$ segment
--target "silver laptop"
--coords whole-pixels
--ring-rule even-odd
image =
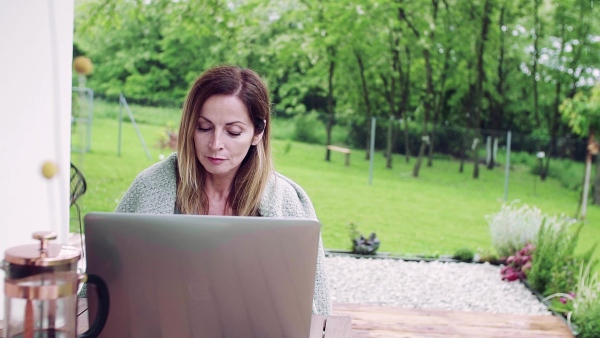
[[[320,226],[316,220],[251,217],[224,217],[214,216],[90,213],[85,216],[85,240],[87,252],[87,273],[100,276],[107,284],[110,295],[110,313],[101,337],[288,337],[309,337]],[[94,289],[88,290],[91,322],[95,313]]]

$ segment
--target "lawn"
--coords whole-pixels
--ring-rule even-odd
[[[354,222],[362,233],[376,232],[381,241],[380,251],[408,254],[451,254],[460,247],[491,249],[491,245],[485,216],[498,211],[503,202],[505,173],[502,167],[489,170],[482,167],[479,179],[471,178],[472,164],[467,165],[465,173],[458,173],[458,162],[445,159],[435,159],[432,167],[423,166],[418,179],[411,176],[414,158],[407,165],[399,154],[395,156],[393,169],[386,169],[383,153],[375,154],[373,182],[369,185],[369,162],[364,159],[364,150],[353,150],[350,167],[345,167],[343,154],[332,152],[332,162],[324,162],[325,146],[287,141],[293,127],[288,122],[273,121],[275,167],[278,171],[299,183],[310,195],[323,227],[322,234],[325,247],[332,249],[349,249],[348,224]],[[122,148],[121,157],[117,156],[118,137],[117,106],[98,101],[95,106],[92,134],[92,149],[88,154],[72,153],[72,160],[84,174],[88,183],[88,190],[79,202],[83,214],[92,211],[112,211],[137,173],[171,152],[167,149],[161,150],[156,145],[167,124],[178,124],[179,110],[163,108],[145,109],[133,106],[133,111],[152,158],[148,160],[131,123],[123,123]],[[508,198],[536,206],[550,214],[574,214],[578,197],[576,192],[565,188],[552,178],[540,183],[528,169],[517,165],[511,169]],[[587,222],[580,240],[579,251],[589,248],[600,235],[600,207],[589,206]],[[78,231],[77,221],[71,221],[71,230]]]

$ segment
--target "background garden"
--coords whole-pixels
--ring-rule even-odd
[[[594,0],[418,0],[354,1],[292,0],[262,1],[80,0],[76,2],[74,57],[85,56],[93,61],[94,70],[74,78],[74,86],[91,88],[97,100],[74,100],[73,145],[78,150],[91,143],[89,151],[73,152],[72,159],[88,180],[88,191],[80,201],[82,211],[112,211],[136,174],[169,153],[169,135],[177,133],[181,104],[192,80],[206,68],[225,63],[253,68],[268,81],[272,96],[275,169],[297,181],[310,195],[322,223],[325,248],[350,249],[350,224],[366,235],[374,231],[381,240],[380,251],[431,257],[469,251],[487,257],[510,256],[503,277],[527,278],[543,295],[581,293],[562,308],[569,312],[578,303],[577,324],[589,333],[600,320],[599,281],[583,273],[587,263],[600,255],[590,250],[600,237],[600,167],[594,135],[600,133],[600,5]],[[126,97],[148,149],[146,153],[118,97]],[[329,143],[352,149],[350,165],[345,167],[343,154],[325,151]],[[369,155],[372,118],[376,118],[372,176]],[[589,194],[583,194],[585,166],[589,169]],[[119,149],[119,111],[125,115]],[[590,200],[581,205],[583,195]]]
[[[504,147],[498,151],[498,164],[491,169],[482,169],[479,179],[473,179],[469,172],[460,172],[460,161],[447,155],[436,155],[431,168],[425,164],[418,179],[412,177],[414,158],[407,163],[403,154],[394,154],[394,168],[386,168],[387,159],[384,150],[375,151],[372,181],[369,185],[369,163],[363,149],[352,149],[350,166],[345,167],[343,153],[332,153],[330,162],[325,161],[325,138],[323,124],[319,119],[302,119],[301,123],[289,118],[274,118],[272,127],[275,166],[278,171],[294,179],[309,193],[323,226],[324,245],[331,249],[351,249],[349,226],[353,222],[362,233],[376,232],[381,241],[380,251],[429,257],[452,255],[460,248],[469,248],[472,252],[494,253],[489,225],[486,216],[499,212],[504,202],[506,178]],[[131,109],[152,159],[148,159],[142,144],[125,111],[117,102],[95,100],[90,152],[72,152],[72,160],[84,174],[88,183],[88,190],[80,201],[82,214],[92,211],[112,211],[137,174],[142,170],[173,151],[168,144],[168,134],[176,131],[181,113],[179,109],[130,105]],[[583,163],[564,159],[555,161],[551,167],[556,173],[542,181],[538,173],[539,161],[535,154],[513,151],[508,179],[508,202],[518,200],[520,205],[526,204],[537,207],[550,215],[564,215],[571,219],[577,210],[584,169]],[[600,208],[590,205],[578,248],[582,252],[590,248],[600,236]],[[87,136],[85,126],[76,124],[73,129],[72,143],[82,149]],[[348,131],[337,125],[333,131],[333,139],[340,142],[348,137]],[[118,156],[119,127],[118,118],[120,109],[125,117],[122,127],[121,156]],[[71,230],[78,231],[78,224],[74,219]],[[480,158],[487,158],[482,148]],[[304,142],[307,137],[316,143]]]

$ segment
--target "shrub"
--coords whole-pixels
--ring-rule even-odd
[[[350,237],[352,244],[352,253],[370,255],[374,255],[378,249],[380,244],[379,240],[374,232],[367,238],[366,238],[358,231],[355,223],[351,223],[348,225]]]
[[[491,234],[493,246],[501,257],[507,257],[515,253],[529,243],[535,243],[536,237],[543,219],[546,217],[538,208],[525,205],[519,207],[516,200],[509,204],[503,204],[500,211],[498,213],[486,216],[489,226]]]
[[[173,151],[177,150],[177,146],[178,134],[176,130],[173,122],[168,122],[165,128],[158,134],[157,139],[157,147],[163,151],[167,148]]]
[[[514,151],[516,152],[511,152],[510,157],[510,161],[511,165],[524,165],[528,167],[533,168],[538,166],[535,155],[532,155],[526,152],[520,151]]]
[[[454,253],[453,258],[454,259],[465,262],[472,262],[474,257],[474,251],[468,248],[460,248]]]
[[[572,313],[573,322],[577,325],[578,333],[577,337],[583,338],[600,337],[600,281],[597,273],[591,276],[591,269],[594,264],[589,261],[585,266],[581,263],[578,281],[575,291],[575,296],[573,299],[573,315]]]
[[[302,142],[318,144],[323,144],[324,140],[320,138],[317,132],[323,130],[324,128],[322,123],[319,119],[319,114],[315,112],[310,112],[312,113],[297,115],[295,118],[295,122],[293,139],[298,142]]]
[[[556,178],[560,183],[563,186],[571,190],[577,190],[582,189],[583,185],[584,165],[585,164],[576,162],[570,159],[553,158],[550,163],[547,173],[548,177]],[[540,175],[539,164],[530,167],[531,174]]]
[[[596,264],[589,261],[587,264],[581,263],[577,280],[575,291],[567,294],[561,293],[555,293],[545,298],[546,301],[552,299],[552,309],[566,314],[571,331],[576,331],[577,337],[591,338],[592,337],[600,337],[600,283],[597,273],[592,276],[591,273],[592,267]],[[572,320],[575,325],[571,325]]]
[[[513,255],[509,256],[506,261],[507,265],[502,268],[501,271],[502,280],[509,281],[513,281],[526,279],[526,274],[531,268],[532,264],[531,262],[532,256],[531,256],[535,249],[535,246],[530,243],[524,247]]]
[[[564,220],[562,224],[551,224],[547,221],[540,227],[536,244],[537,248],[533,255],[532,267],[528,277],[529,284],[536,290],[545,295],[574,291],[577,281],[577,271],[580,264],[589,262],[595,246],[582,255],[575,255],[575,249],[580,231],[583,225],[581,223],[574,232],[571,232],[570,226],[572,222]],[[558,225],[553,229],[552,227]]]
[[[481,263],[486,262],[490,263],[491,264],[497,264],[501,263],[496,253],[491,249],[486,249],[478,248],[476,253],[474,257],[474,261],[481,262]]]
[[[596,299],[596,302],[591,304],[590,305],[587,312],[581,312],[576,316],[572,316],[574,317],[574,321],[578,328],[577,338],[595,338],[600,337],[600,300]]]

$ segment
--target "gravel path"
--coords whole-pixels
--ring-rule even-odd
[[[325,259],[333,303],[352,303],[357,304],[437,309],[463,311],[540,315],[551,315],[546,306],[542,303],[520,282],[505,282],[500,279],[500,267],[487,264],[447,263],[437,261],[429,262],[415,262],[390,259],[375,259],[355,258],[344,256],[330,256]]]

